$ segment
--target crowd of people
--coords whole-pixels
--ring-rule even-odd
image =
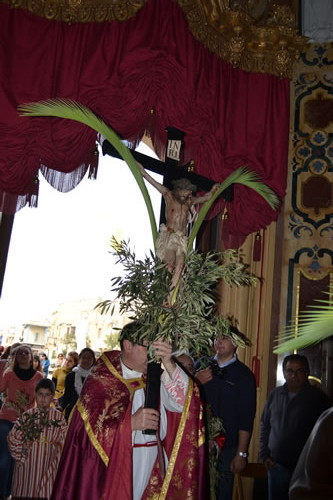
[[[170,345],[162,339],[151,344],[163,367],[157,408],[146,404],[148,353],[148,342],[137,339],[138,323],[130,322],[120,333],[120,350],[104,352],[97,361],[94,351],[86,346],[80,353],[73,351],[58,354],[52,374],[50,361],[45,353],[34,354],[29,346],[17,343],[3,352],[0,361],[0,392],[2,396],[0,414],[0,499],[100,500],[119,497],[125,500],[137,500],[158,497],[163,498],[207,500],[213,489],[216,500],[232,500],[234,475],[246,467],[256,408],[256,383],[251,370],[237,358],[237,348],[250,345],[245,336],[234,327],[215,338],[213,355],[194,361],[188,353],[173,353]],[[329,431],[333,416],[329,399],[323,391],[309,384],[309,365],[306,356],[295,354],[286,357],[283,362],[284,385],[276,388],[269,395],[261,417],[260,456],[268,471],[268,500],[299,500],[306,498],[321,500],[332,498],[331,474],[332,470],[331,448],[332,438]],[[210,435],[210,419],[219,419],[221,426],[218,435]],[[216,455],[216,474],[211,474],[209,457],[213,451]]]
[[[34,354],[29,346],[17,343],[3,350],[0,361],[0,479],[0,500],[10,498],[14,500],[25,498],[50,499],[67,429],[66,419],[79,396],[84,381],[96,360],[94,352],[89,348],[83,349],[80,354],[70,351],[65,358],[62,353],[58,354],[51,380],[49,371],[51,364],[46,353]],[[68,389],[66,377],[73,372],[74,377],[68,381]]]

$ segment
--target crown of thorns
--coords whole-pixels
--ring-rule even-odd
[[[193,184],[187,179],[185,178],[180,178],[182,179],[177,179],[172,181],[172,185],[174,190],[186,190],[194,192],[197,190],[197,187]]]

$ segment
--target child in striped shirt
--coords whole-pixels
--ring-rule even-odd
[[[15,463],[12,487],[12,500],[27,499],[50,499],[66,432],[66,422],[62,413],[55,409],[50,407],[54,397],[55,389],[54,383],[49,379],[43,378],[36,386],[35,394],[37,406],[23,413],[17,420],[8,436],[9,448]]]

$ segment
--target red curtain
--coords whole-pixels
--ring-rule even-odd
[[[233,68],[196,41],[189,31],[183,11],[173,0],[148,0],[147,4],[130,21],[95,24],[68,24],[43,19],[21,10],[0,4],[0,196],[0,211],[11,213],[27,203],[36,190],[36,175],[40,167],[47,180],[56,188],[65,192],[74,188],[83,177],[94,158],[95,133],[79,123],[52,118],[23,118],[16,113],[19,104],[57,97],[74,99],[90,108],[99,115],[124,138],[134,143],[140,140],[146,130],[150,133],[157,152],[162,154],[166,139],[165,128],[170,125],[186,132],[184,162],[194,159],[197,173],[220,182],[241,165],[247,165],[258,172],[261,178],[282,198],[286,187],[289,115],[289,81],[269,75],[247,73]],[[236,246],[250,233],[264,227],[278,216],[264,201],[250,189],[235,186],[234,199],[229,208],[230,246]],[[222,211],[222,200],[213,209],[211,217]]]

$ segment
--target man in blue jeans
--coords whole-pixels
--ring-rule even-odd
[[[208,368],[201,369],[203,359],[196,362],[196,378],[202,384],[203,394],[212,411],[213,416],[222,417],[225,433],[225,444],[218,458],[218,465],[219,479],[216,488],[216,500],[232,500],[234,474],[240,472],[247,466],[248,448],[251,436],[256,407],[256,388],[254,376],[248,367],[239,361],[236,353],[237,347],[245,347],[251,344],[248,339],[234,326],[230,326],[229,331],[218,334],[214,342],[216,355],[208,360]]]
[[[286,381],[284,385],[273,389],[269,396],[261,417],[260,444],[260,457],[268,471],[268,480],[269,500],[289,500],[288,492],[290,480],[300,454],[320,414],[330,406],[329,398],[323,391],[311,385],[308,380],[309,372],[309,365],[306,357],[298,354],[292,354],[283,359],[283,374]]]

